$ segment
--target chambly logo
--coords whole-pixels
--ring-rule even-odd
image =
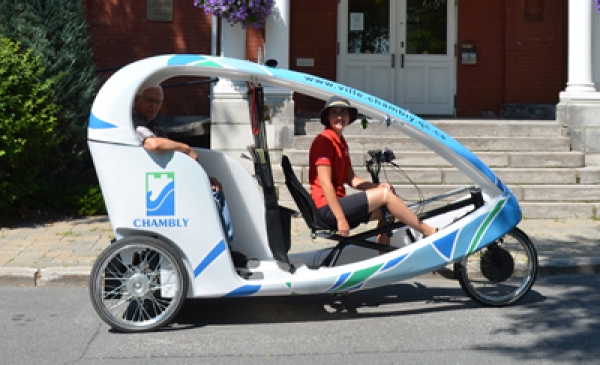
[[[157,227],[168,227],[172,228],[183,227],[187,227],[190,219],[179,218],[175,218],[175,199],[176,195],[175,182],[175,172],[146,172],[145,187],[146,217],[174,217],[172,218],[154,218],[134,219],[133,225],[138,228]]]

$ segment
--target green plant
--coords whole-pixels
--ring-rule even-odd
[[[103,201],[95,176],[89,173],[92,168],[86,142],[87,120],[98,85],[90,40],[80,0],[0,0],[0,35],[21,43],[19,49],[13,48],[13,52],[27,53],[29,58],[36,58],[41,72],[35,76],[41,84],[47,79],[50,84],[45,89],[43,104],[57,108],[45,114],[52,117],[51,125],[46,123],[44,133],[37,133],[39,140],[37,144],[45,144],[43,148],[36,145],[34,138],[28,134],[26,143],[30,151],[33,144],[36,155],[27,159],[12,160],[10,168],[0,164],[0,220],[4,222],[14,222],[15,211],[25,218],[47,219],[66,215],[81,215],[100,214],[105,212]],[[0,143],[25,144],[24,137],[14,138],[15,131],[6,131],[7,127],[15,129],[15,123],[0,126]],[[23,89],[12,95],[22,104],[31,97],[27,90]],[[16,78],[22,77],[19,66],[7,71]],[[20,186],[16,186],[12,181],[20,180]],[[44,148],[52,145],[51,151]],[[3,188],[10,183],[10,189]],[[4,123],[5,118],[1,118],[0,123]],[[3,86],[0,93],[6,92]],[[37,168],[31,169],[33,163]]]
[[[106,214],[106,211],[102,194],[98,185],[92,185],[76,182],[72,182],[66,185],[61,182],[51,183],[47,185],[47,194],[46,205],[51,207],[54,211],[69,215],[80,216],[91,216],[101,214]]]
[[[69,230],[70,231],[60,232],[56,234],[57,236],[68,237],[79,237],[82,235],[78,233],[74,233],[73,231]]]
[[[106,214],[106,209],[101,191],[99,186],[90,186],[87,190],[77,197],[77,201],[76,201],[78,209],[78,215],[85,216],[89,216],[101,214]]]
[[[53,171],[48,171],[47,166],[52,164],[52,159],[57,153],[62,136],[56,134],[57,117],[60,107],[51,102],[52,90],[56,83],[58,77],[42,78],[44,70],[38,58],[33,56],[31,50],[22,51],[18,42],[14,42],[0,35],[0,210],[6,212],[34,201]]]
[[[81,168],[83,155],[87,156],[86,134],[88,117],[98,84],[87,25],[84,18],[80,0],[18,0],[0,0],[0,33],[8,38],[21,42],[22,46],[31,50],[37,56],[44,67],[43,78],[58,77],[52,89],[51,100],[62,108],[57,116],[58,120],[56,131],[64,137],[60,145],[60,155],[55,167],[63,174],[77,174]]]

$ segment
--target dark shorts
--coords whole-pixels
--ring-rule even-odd
[[[368,202],[366,192],[360,192],[358,193],[346,196],[339,199],[340,204],[348,222],[351,228],[356,228],[359,224],[368,222],[370,219],[370,214],[368,210]],[[337,220],[331,211],[329,206],[327,205],[317,210],[322,220],[333,229],[337,229]]]

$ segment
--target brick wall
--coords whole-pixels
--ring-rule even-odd
[[[481,116],[485,113],[498,112],[503,101],[504,87],[504,1],[493,1],[461,0],[458,10],[458,27],[457,44],[460,49],[462,43],[475,43],[477,54],[477,65],[461,65],[459,53],[457,69],[457,87],[456,108],[458,116]]]
[[[196,53],[209,54],[211,49],[211,17],[205,15],[201,9],[193,7],[192,1],[173,0],[173,21],[146,21],[147,0],[83,0],[94,48],[95,61],[99,69],[120,67],[137,60],[155,55],[175,53]],[[209,115],[210,103],[208,97],[210,88],[206,85],[165,87],[165,101],[161,111],[161,115]],[[189,80],[180,78],[167,80],[165,84]],[[110,72],[102,73],[103,78],[109,76]]]
[[[477,48],[477,65],[461,65],[458,53],[456,110],[459,117],[497,117],[502,105],[508,103],[527,103],[554,104],[558,102],[558,93],[564,89],[567,78],[567,0],[460,0],[458,11],[458,48],[463,43],[474,43]],[[191,5],[193,1],[173,0],[173,22],[155,22],[146,20],[146,0],[83,0],[95,49],[95,58],[99,68],[118,67],[148,56],[169,53],[211,53],[211,17]],[[290,30],[290,69],[336,80],[337,44],[337,12],[338,2],[334,0],[308,1],[292,0],[290,6],[291,15]],[[209,115],[208,85],[167,88],[162,114],[175,115]],[[246,58],[257,62],[257,49],[264,44],[264,30],[247,29]],[[296,113],[314,115],[324,104],[320,100],[297,94],[295,98]],[[315,67],[303,67],[295,65],[298,58],[313,58]]]
[[[568,7],[566,1],[554,0],[508,0],[507,4],[506,25],[506,73],[504,102],[509,103],[558,103],[559,92],[565,89],[567,78],[567,17]],[[528,10],[526,6],[528,2],[541,7],[538,15],[527,21]]]
[[[264,53],[265,36],[265,32],[264,27],[260,29],[250,27],[246,29],[246,59],[254,62],[258,62],[258,52],[259,46]]]
[[[291,13],[290,36],[290,69],[301,72],[305,72],[336,81],[337,43],[337,0],[304,1],[292,0],[290,9]],[[294,100],[297,114],[308,114],[314,116],[323,106],[323,101],[295,93]],[[296,58],[314,58],[314,67],[296,67]]]
[[[457,70],[457,99],[456,103],[457,117],[493,117],[498,115],[502,104],[557,104],[559,92],[564,89],[567,78],[567,0],[512,0],[496,1],[460,0],[458,12],[458,47],[463,43],[474,43],[477,48],[477,65],[460,65],[460,55]]]

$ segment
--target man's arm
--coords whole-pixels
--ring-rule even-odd
[[[195,160],[197,160],[198,156],[196,152],[189,146],[187,144],[171,140],[167,138],[153,136],[155,137],[151,137],[145,138],[143,142],[143,146],[146,150],[155,152],[160,153],[171,151],[177,151],[186,154]]]

